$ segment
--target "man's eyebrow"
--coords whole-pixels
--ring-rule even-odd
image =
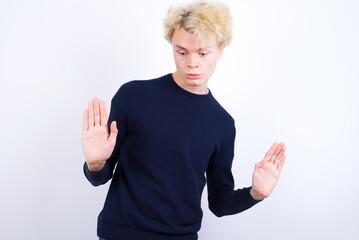
[[[199,51],[208,50],[212,48],[209,46],[204,46],[206,47],[202,47],[197,50]],[[176,44],[175,47],[180,49],[183,50],[188,51],[186,48],[180,45]]]
[[[175,47],[181,49],[182,50],[184,50],[189,51],[187,49],[177,44],[176,43]]]

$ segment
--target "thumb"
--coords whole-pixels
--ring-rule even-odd
[[[111,133],[110,131],[109,141],[114,144],[116,143],[117,133],[118,135],[118,130],[116,125],[116,121],[112,121],[110,127],[110,129]]]
[[[256,163],[255,165],[255,169],[257,169],[262,167],[264,163],[263,160],[261,161]]]

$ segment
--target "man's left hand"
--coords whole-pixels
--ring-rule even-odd
[[[283,142],[279,143],[275,142],[270,149],[266,154],[263,160],[259,162],[255,165],[255,169],[252,176],[252,188],[250,193],[255,200],[262,200],[270,195],[274,189],[279,179],[282,168],[286,158],[286,154],[285,152],[286,148]]]

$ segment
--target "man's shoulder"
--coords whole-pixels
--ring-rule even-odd
[[[170,74],[167,74],[160,77],[150,79],[140,80],[132,80],[123,84],[121,87],[129,89],[138,88],[148,87],[150,86],[159,84],[165,81],[170,77]]]
[[[226,121],[228,123],[234,124],[234,119],[228,111],[213,97],[213,105],[215,109],[216,115],[216,117],[222,120],[222,121]]]
[[[135,94],[140,94],[149,91],[153,90],[153,87],[163,85],[170,76],[170,74],[166,74],[166,75],[159,77],[150,79],[142,80],[132,80],[125,83],[120,87],[115,95],[116,98],[120,95],[125,95],[127,96]]]

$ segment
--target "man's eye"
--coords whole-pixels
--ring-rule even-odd
[[[204,56],[208,55],[208,52],[200,52],[200,56]]]
[[[184,52],[180,52],[178,53],[182,56],[185,56],[187,54]]]

